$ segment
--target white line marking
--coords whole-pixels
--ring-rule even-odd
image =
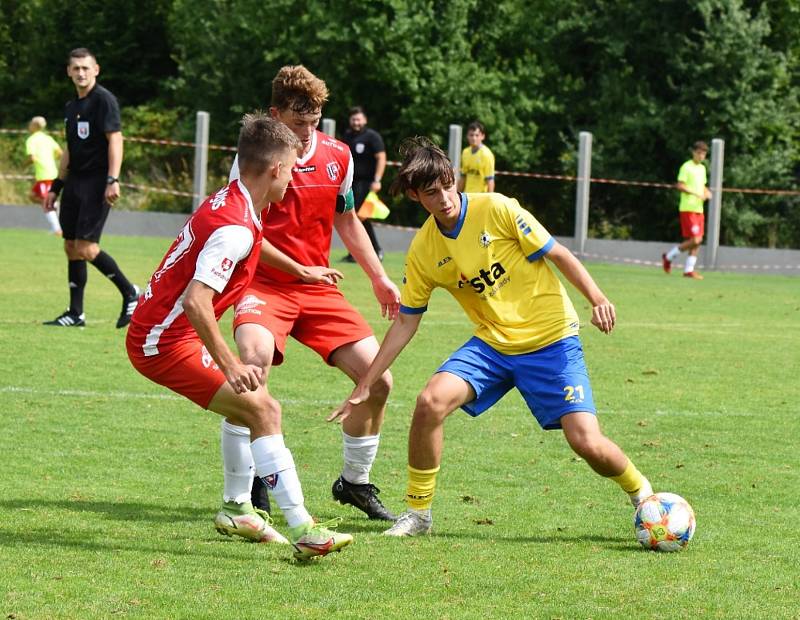
[[[105,392],[97,391],[68,389],[54,390],[49,390],[16,386],[1,386],[0,393],[25,394],[48,396],[92,398],[109,398],[127,399],[136,398],[140,399],[173,400],[178,401],[186,399],[178,395],[169,393],[163,394],[136,393],[134,392],[112,391]]]
[[[71,389],[51,390],[18,386],[0,386],[0,393],[9,394],[28,394],[36,396],[49,396],[83,398],[144,399],[191,402],[187,398],[170,392],[162,393],[143,393],[119,391],[107,391],[77,390]],[[343,393],[342,400],[304,399],[296,399],[290,398],[280,399],[281,403],[289,405],[307,405],[331,407],[338,406],[348,394]],[[388,407],[405,407],[408,405],[388,403]]]

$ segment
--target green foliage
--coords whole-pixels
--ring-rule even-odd
[[[0,42],[5,38],[8,44],[0,47],[0,125],[17,124],[37,113],[53,119],[61,117],[64,103],[74,96],[74,89],[64,73],[69,50],[79,47],[88,47],[96,55],[101,68],[99,80],[117,96],[123,107],[155,100],[161,105],[170,104],[167,94],[161,92],[160,83],[176,71],[164,25],[172,3],[168,0],[121,0],[114,2],[99,0],[75,0],[66,4],[55,0],[29,0],[25,2],[2,0],[0,7]]]
[[[129,141],[125,142],[123,177],[125,182],[154,187],[188,192],[192,192],[193,159],[194,149],[182,146],[171,146]],[[125,109],[125,134],[139,138],[185,140],[192,136],[186,120],[192,117],[180,108],[164,109],[143,105]],[[126,208],[168,212],[186,212],[191,205],[191,198],[153,192],[131,191],[126,190],[124,199]],[[153,158],[154,149],[159,154]]]
[[[0,126],[19,126],[35,112],[58,118],[63,102],[74,94],[62,68],[67,50],[79,44],[95,49],[102,66],[101,81],[119,96],[128,134],[139,118],[131,105],[166,115],[160,136],[191,139],[194,110],[211,112],[212,143],[234,145],[241,114],[269,106],[271,78],[282,65],[304,63],[327,82],[332,95],[324,113],[344,129],[350,105],[365,105],[371,124],[385,136],[390,160],[396,158],[396,145],[407,135],[427,135],[444,145],[449,124],[481,119],[488,127],[488,143],[497,155],[498,169],[574,174],[578,131],[594,132],[593,176],[672,182],[694,139],[725,138],[726,187],[792,188],[798,186],[800,117],[800,49],[796,35],[800,27],[800,4],[795,0],[657,0],[600,0],[590,3],[577,0],[377,0],[367,3],[327,0],[259,2],[255,0],[126,0],[110,4],[101,0],[0,2]],[[677,229],[676,192],[595,184],[589,225],[595,234],[647,239],[673,238]],[[723,243],[800,247],[800,202],[796,198],[755,196],[726,192],[721,230]],[[497,189],[517,196],[558,235],[573,232],[573,184],[499,176]],[[153,147],[126,171],[143,180],[157,168],[153,181],[186,188],[186,155]],[[415,224],[416,212],[399,200],[392,204],[394,223]],[[224,181],[226,154],[213,154],[212,179]],[[175,198],[141,198],[149,207],[180,208]]]

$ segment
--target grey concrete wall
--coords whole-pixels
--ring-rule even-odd
[[[760,272],[791,275],[800,275],[800,250],[752,248],[719,246],[716,271]],[[661,254],[669,250],[676,242],[653,242],[587,239],[584,257],[588,260],[657,266],[661,266]],[[705,247],[701,247],[698,263],[701,272],[703,263]],[[676,260],[676,265],[681,266],[686,255],[684,254]],[[561,241],[571,248],[571,238]]]
[[[171,214],[165,213],[112,210],[104,229],[104,234],[138,236],[153,236],[174,237],[184,224],[188,216],[187,214]],[[44,216],[38,206],[0,205],[0,227],[11,228],[23,228],[48,230]],[[414,235],[415,230],[398,227],[391,227],[375,224],[376,233],[385,252],[405,251]],[[332,244],[334,249],[344,249],[344,246],[335,231]]]
[[[112,209],[104,229],[104,234],[138,236],[154,236],[175,237],[187,219],[188,214],[175,214],[116,210]],[[48,230],[44,216],[40,208],[36,206],[0,205],[0,226],[7,228],[27,228]]]
[[[756,272],[780,274],[800,275],[800,250],[769,249],[720,246],[717,258],[717,269],[721,271]],[[651,242],[590,239],[586,241],[584,258],[588,260],[661,267],[661,254],[673,246],[675,242]],[[105,228],[105,234],[174,237],[183,225],[188,216],[184,214],[171,214],[148,212],[112,211]],[[34,206],[16,206],[0,205],[0,227],[13,228],[29,228],[47,230],[45,219],[40,209]],[[406,250],[415,233],[414,229],[374,224],[376,233],[384,250],[390,252],[401,252]],[[558,237],[560,242],[573,250],[574,241],[573,237]],[[345,247],[335,233],[332,245],[335,250],[341,250]],[[703,249],[701,247],[699,265],[703,265]],[[682,266],[682,258],[676,261],[676,266]]]

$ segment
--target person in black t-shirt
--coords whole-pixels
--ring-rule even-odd
[[[350,109],[349,114],[349,121],[350,127],[344,133],[342,139],[350,148],[353,157],[354,167],[354,173],[352,186],[356,211],[359,211],[367,195],[371,191],[379,192],[381,188],[381,182],[386,166],[386,155],[383,139],[377,131],[367,127],[367,118],[363,109],[357,106]],[[371,222],[367,219],[363,223],[377,256],[382,260],[383,253],[375,235]],[[353,258],[348,254],[343,260],[350,262],[355,262]]]
[[[128,325],[138,301],[139,289],[127,279],[111,256],[99,248],[99,242],[110,208],[120,196],[119,176],[123,154],[123,144],[119,106],[114,95],[95,81],[100,69],[94,56],[87,48],[78,48],[69,53],[67,72],[77,91],[77,98],[67,103],[65,111],[65,124],[67,147],[60,161],[58,178],[54,180],[45,201],[45,208],[52,208],[59,194],[63,188],[59,220],[63,231],[64,245],[68,260],[69,308],[55,319],[43,324],[64,327],[81,327],[85,325],[83,306],[84,291],[87,279],[86,260],[113,282],[122,296],[122,309],[116,324],[117,329]]]

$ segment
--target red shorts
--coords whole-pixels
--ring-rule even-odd
[[[193,338],[182,341],[157,355],[145,356],[140,349],[127,340],[126,345],[129,359],[136,370],[145,377],[182,395],[206,409],[216,393],[226,381],[225,376],[216,364],[199,338]]]
[[[681,234],[683,238],[702,237],[704,236],[704,213],[681,211],[680,216]]]
[[[291,336],[320,355],[329,364],[334,351],[344,345],[356,342],[373,335],[371,327],[350,304],[336,286],[321,284],[278,283],[267,285],[254,281],[236,304],[233,326],[235,331],[238,326],[253,323],[263,326],[271,332],[275,340],[274,366],[282,363],[287,339]]]
[[[36,198],[43,200],[47,195],[50,189],[53,180],[43,180],[41,181],[36,181],[33,185],[31,189],[31,194]]]

